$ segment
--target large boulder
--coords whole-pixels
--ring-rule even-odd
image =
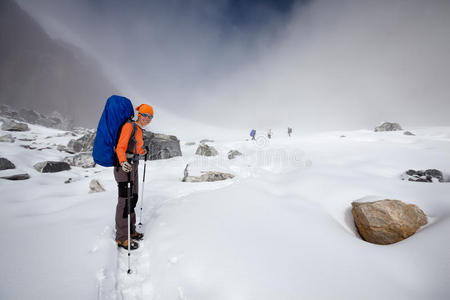
[[[153,160],[166,159],[178,156],[182,156],[182,154],[180,146],[180,142],[176,136],[171,135],[167,135],[149,132],[150,131],[144,131],[144,144],[149,147],[149,154],[148,159]]]
[[[5,135],[1,136],[0,137],[0,142],[4,142],[13,143],[15,142],[15,138],[10,134]]]
[[[29,129],[28,125],[24,123],[20,123],[13,120],[9,120],[5,119],[2,125],[1,129],[7,131],[28,131]]]
[[[417,170],[410,169],[401,175],[401,179],[404,180],[412,181],[417,182],[431,182],[435,181],[444,182],[444,178],[443,173],[439,170],[435,169],[419,170],[415,171]]]
[[[52,161],[43,161],[45,162],[40,162],[35,164],[33,167],[38,171],[42,173],[53,173],[62,171],[69,170],[71,169],[70,165],[66,162]]]
[[[403,130],[399,124],[397,123],[384,122],[384,123],[379,126],[378,125],[375,129],[375,132],[390,131],[396,131]]]
[[[91,152],[82,152],[84,153],[79,153],[76,155],[63,158],[65,162],[72,166],[86,168],[90,168],[95,167],[95,163],[93,159],[92,154]]]
[[[96,134],[96,131],[90,131],[78,139],[74,139],[70,140],[67,146],[65,151],[72,153],[86,152],[90,152],[93,150],[93,146]]]
[[[202,143],[198,147],[195,154],[197,155],[210,156],[214,156],[218,155],[218,151],[212,146],[207,145]]]
[[[0,170],[4,170],[11,169],[17,168],[16,167],[12,162],[5,158],[0,157]]]
[[[387,199],[373,202],[352,202],[352,214],[358,231],[363,239],[371,243],[383,245],[395,243],[407,238],[415,233],[419,228],[427,223],[427,218],[423,211],[415,205],[411,204],[406,204],[398,200],[391,200]]]

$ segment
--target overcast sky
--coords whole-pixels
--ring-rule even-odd
[[[436,125],[450,125],[450,1],[392,0],[312,0],[308,1],[180,0],[151,1],[87,0],[18,0],[19,4],[38,19],[51,36],[76,44],[99,61],[120,92],[138,102],[146,102],[164,108],[184,117],[221,126],[242,127],[281,127],[290,125],[300,130],[371,128],[383,121],[396,121],[407,126]]]

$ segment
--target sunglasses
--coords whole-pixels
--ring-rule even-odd
[[[153,115],[144,113],[140,113],[140,115],[143,115],[141,116],[146,117],[152,119],[153,117]]]

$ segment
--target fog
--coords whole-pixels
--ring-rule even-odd
[[[450,1],[396,0],[392,1],[322,0],[300,1],[209,1],[191,0],[153,1],[59,0],[18,0],[19,4],[38,20],[52,37],[63,39],[76,45],[100,62],[106,73],[116,86],[118,92],[131,98],[134,103],[146,102],[155,106],[156,118],[159,107],[182,117],[218,126],[238,128],[271,128],[291,126],[298,131],[371,128],[383,121],[394,121],[406,126],[449,125],[450,93]],[[99,112],[88,112],[95,120]]]

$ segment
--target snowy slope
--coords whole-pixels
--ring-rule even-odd
[[[118,250],[114,243],[114,216],[117,192],[111,169],[100,167],[92,169],[73,168],[69,171],[51,174],[40,174],[32,169],[32,165],[40,160],[61,159],[67,155],[53,149],[29,150],[18,146],[32,142],[18,141],[13,144],[0,143],[1,156],[9,158],[20,170],[0,171],[0,176],[28,172],[32,179],[15,182],[0,180],[1,216],[0,238],[5,242],[1,263],[3,268],[0,292],[0,299],[320,299],[446,299],[450,291],[450,218],[449,183],[413,183],[400,180],[400,174],[407,169],[436,168],[450,174],[450,127],[410,128],[418,136],[405,136],[400,132],[377,133],[366,130],[326,133],[288,137],[283,130],[274,130],[274,139],[268,140],[261,136],[255,141],[246,141],[248,133],[189,130],[180,123],[174,126],[179,128],[183,157],[148,162],[143,212],[145,238],[140,249],[132,253],[132,274],[127,276],[127,251]],[[373,245],[362,241],[357,235],[350,212],[351,201],[386,199],[396,199],[416,204],[428,215],[429,224],[407,240],[388,246]],[[181,183],[186,162],[190,164],[190,171],[194,176],[205,170],[219,170],[237,175],[232,180],[210,183]],[[36,136],[40,145],[65,144],[74,136],[56,137],[64,132],[31,125],[31,132],[13,134],[22,137]],[[219,151],[219,157],[205,158],[194,155],[200,136],[215,139],[213,144]],[[97,179],[107,188],[105,193],[88,194],[89,180]],[[229,161],[226,154],[233,148],[245,154]],[[185,146],[186,141],[197,141],[196,146]],[[68,177],[75,179],[73,183],[63,184]]]

